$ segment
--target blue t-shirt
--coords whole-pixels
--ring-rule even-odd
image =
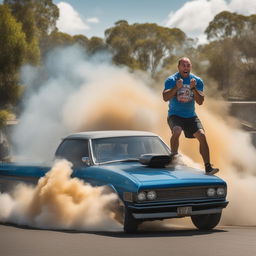
[[[195,102],[193,92],[190,88],[190,81],[193,77],[196,81],[196,89],[202,92],[204,88],[204,84],[202,79],[190,73],[190,75],[186,78],[182,78],[179,72],[177,72],[166,79],[165,84],[165,90],[167,89],[171,89],[176,85],[176,81],[181,78],[183,79],[183,87],[178,90],[176,95],[169,101],[169,107],[168,116],[175,115],[186,118],[188,118],[196,116],[195,109]]]

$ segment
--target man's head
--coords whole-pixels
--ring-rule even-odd
[[[183,57],[179,59],[178,64],[178,70],[181,75],[183,78],[187,78],[189,75],[192,68],[192,65],[190,59],[186,57]]]

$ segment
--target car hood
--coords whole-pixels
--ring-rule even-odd
[[[226,184],[223,180],[215,176],[206,175],[203,170],[196,169],[181,165],[177,165],[164,168],[150,168],[137,163],[131,164],[132,163],[126,164],[115,164],[111,165],[111,169],[115,169],[122,173],[128,178],[132,180],[137,183],[141,186],[145,187],[149,187],[151,188],[155,186],[157,187],[160,185],[163,187],[168,187],[171,185],[174,187],[184,185],[189,186],[193,186],[215,184]]]

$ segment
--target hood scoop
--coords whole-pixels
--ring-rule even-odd
[[[169,164],[170,163],[172,159],[170,155],[166,155],[148,154],[144,154],[140,156],[139,161],[140,163],[149,167],[156,168],[162,168]]]

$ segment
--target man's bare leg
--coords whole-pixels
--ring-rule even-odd
[[[212,175],[218,172],[220,170],[217,168],[213,168],[210,162],[210,157],[209,148],[204,131],[203,129],[199,129],[195,134],[194,132],[194,136],[198,139],[199,143],[199,150],[204,162],[205,166],[205,168],[206,174],[210,174]]]
[[[179,138],[181,134],[182,130],[182,128],[178,126],[174,126],[172,130],[172,135],[170,141],[171,150],[172,154],[176,154],[178,153],[179,145]]]

